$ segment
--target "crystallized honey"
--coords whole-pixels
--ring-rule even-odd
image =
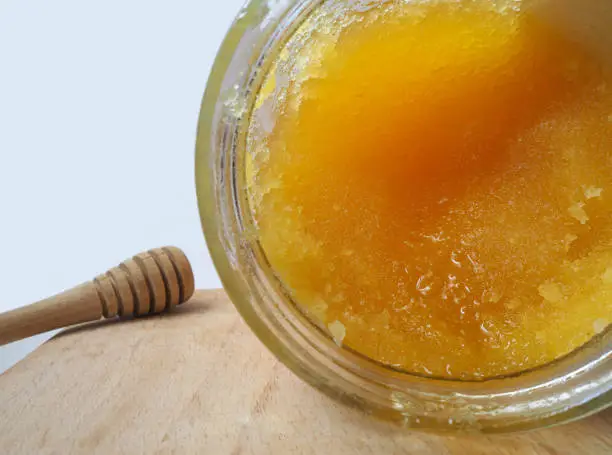
[[[306,20],[279,52],[264,81],[252,111],[247,142],[246,173],[250,206],[259,242],[273,270],[295,301],[340,344],[384,364],[426,375],[479,380],[540,366],[574,350],[607,328],[612,319],[612,79],[609,68],[577,40],[515,0],[420,1],[372,2],[327,1]]]

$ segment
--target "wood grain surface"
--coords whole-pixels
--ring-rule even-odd
[[[101,322],[66,331],[47,343],[0,377],[0,453],[4,454],[232,454],[377,454],[562,455],[569,454],[612,455],[612,410],[606,411],[583,421],[551,429],[511,436],[440,436],[395,429],[337,404],[299,380],[272,356],[248,329],[222,291],[200,291],[187,306],[177,308],[173,313],[117,323]]]

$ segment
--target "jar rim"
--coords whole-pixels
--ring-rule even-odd
[[[245,198],[241,176],[241,154],[246,153],[246,130],[252,104],[267,65],[283,41],[323,0],[290,0],[280,1],[252,0],[243,7],[225,38],[211,72],[202,104],[198,127],[196,153],[196,187],[201,220],[210,253],[226,290],[242,316],[262,342],[287,366],[303,379],[332,397],[352,406],[411,428],[492,432],[504,432],[538,428],[574,420],[596,412],[612,404],[612,338],[609,330],[567,356],[551,363],[516,375],[471,381],[424,377],[383,365],[350,350],[338,347],[329,336],[315,326],[291,301],[265,264],[265,257],[248,229],[248,222],[245,218]]]

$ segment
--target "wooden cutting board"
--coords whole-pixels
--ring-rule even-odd
[[[222,291],[197,292],[193,301],[171,314],[117,323],[98,323],[66,331],[47,343],[0,377],[0,453],[5,454],[208,454],[375,454],[562,455],[567,454],[612,455],[612,409],[578,423],[520,435],[487,437],[477,436],[444,437],[415,432],[399,431],[338,405],[298,379],[273,357],[248,329]]]

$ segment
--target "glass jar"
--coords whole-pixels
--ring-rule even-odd
[[[293,303],[266,261],[257,240],[247,204],[245,185],[246,134],[251,110],[266,71],[288,37],[323,0],[252,0],[243,7],[227,35],[218,55],[209,80],[202,106],[197,139],[196,180],[201,219],[209,249],[226,290],[239,312],[263,343],[287,366],[304,380],[335,399],[380,418],[395,422],[406,428],[497,433],[538,428],[571,421],[599,411],[612,403],[612,340],[610,329],[575,352],[548,365],[508,377],[481,381],[466,381],[429,378],[394,370],[337,345],[328,333],[317,326]]]

